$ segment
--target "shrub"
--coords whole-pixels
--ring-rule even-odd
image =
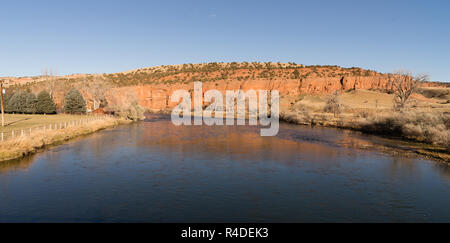
[[[339,90],[338,92],[337,90],[336,92],[329,96],[326,102],[324,109],[325,112],[333,113],[335,117],[339,117],[342,111],[343,107],[341,103]]]
[[[297,70],[296,69],[293,73],[294,77],[294,79],[299,79],[300,77],[300,72]]]
[[[111,101],[106,109],[107,112],[118,116],[125,119],[134,120],[141,120],[145,119],[145,109],[141,106],[140,106],[137,98],[135,93],[134,92],[130,92],[126,94],[126,99],[122,100],[119,100],[114,97],[112,97]]]

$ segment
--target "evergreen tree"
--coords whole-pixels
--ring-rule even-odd
[[[297,70],[296,69],[293,73],[295,79],[298,79],[300,76],[300,72]]]
[[[36,111],[36,113],[43,114],[55,114],[56,112],[56,107],[53,101],[50,96],[50,94],[46,91],[42,91],[38,94],[37,98]]]
[[[34,93],[26,93],[25,96],[25,101],[24,113],[30,114],[34,114],[36,113],[36,109],[37,99]]]
[[[66,95],[65,98],[65,102],[64,109],[66,113],[76,114],[85,113],[86,111],[86,105],[85,101],[83,97],[79,91],[75,89],[71,89]]]
[[[9,113],[13,112],[9,110],[11,110],[8,104],[9,104],[9,102],[10,98],[15,94],[7,92],[3,95],[4,109],[4,111],[7,113]]]
[[[8,112],[17,113],[24,113],[25,111],[26,105],[27,93],[22,91],[18,91],[20,92],[16,92],[8,101],[7,108],[8,106]]]

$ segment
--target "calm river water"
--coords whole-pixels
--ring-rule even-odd
[[[450,222],[450,167],[440,163],[398,154],[392,155],[369,149],[359,148],[380,142],[375,138],[337,129],[313,128],[283,124],[277,137],[259,137],[259,128],[246,126],[194,126],[174,127],[169,120],[156,119],[107,130],[71,141],[63,145],[52,147],[36,155],[14,162],[0,163],[0,222]]]

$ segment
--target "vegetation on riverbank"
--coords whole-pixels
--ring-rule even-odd
[[[86,135],[100,130],[118,125],[118,124],[132,122],[126,120],[109,117],[103,117],[105,118],[74,126],[70,126],[64,129],[50,130],[36,130],[32,132],[31,136],[21,136],[1,142],[0,145],[0,161],[5,161],[24,157],[25,156],[34,153],[45,146],[57,144],[79,136]]]
[[[362,113],[350,115],[350,114],[343,115],[337,118],[327,113],[309,113],[304,111],[299,113],[294,112],[284,113],[281,116],[281,120],[291,123],[303,125],[333,127],[358,131],[369,134],[373,134],[395,139],[412,142],[411,147],[416,153],[436,158],[450,163],[450,134],[449,125],[450,117],[439,113],[420,113],[410,112],[392,113],[370,114]]]
[[[391,136],[424,143],[439,145],[450,149],[450,131],[448,127],[450,123],[450,116],[440,113],[410,112],[388,113],[371,114],[363,113],[354,114],[353,116],[349,115],[344,115],[337,118],[325,113],[310,113],[303,111],[298,113],[293,112],[285,113],[281,115],[282,120],[293,123],[305,125],[316,125],[341,128],[361,131],[366,133]]]
[[[450,162],[450,120],[449,105],[445,102],[449,97],[443,96],[438,98],[416,95],[410,101],[406,109],[394,110],[394,95],[371,91],[358,90],[339,94],[341,95],[317,96],[311,95],[302,97],[287,110],[281,111],[281,119],[287,122],[304,125],[334,127],[353,130],[411,142],[411,149],[420,154]]]

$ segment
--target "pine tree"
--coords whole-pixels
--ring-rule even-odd
[[[39,93],[37,97],[36,112],[36,113],[43,114],[55,114],[56,112],[56,107],[48,92],[44,90]]]
[[[76,114],[85,113],[86,111],[86,104],[84,99],[80,92],[78,90],[72,89],[66,94],[65,98],[65,102],[64,109],[66,113]]]
[[[298,79],[300,76],[300,72],[297,70],[296,69],[293,73],[295,79]]]
[[[30,114],[34,114],[36,113],[36,109],[37,99],[34,93],[26,93],[25,96],[25,102],[24,113]]]
[[[25,113],[26,103],[27,93],[22,91],[18,91],[20,92],[16,92],[8,101],[7,108],[8,106],[8,112],[17,113]]]
[[[9,101],[14,94],[15,93],[12,93],[6,92],[3,97],[4,107],[6,113],[10,113],[12,112],[9,106]]]

